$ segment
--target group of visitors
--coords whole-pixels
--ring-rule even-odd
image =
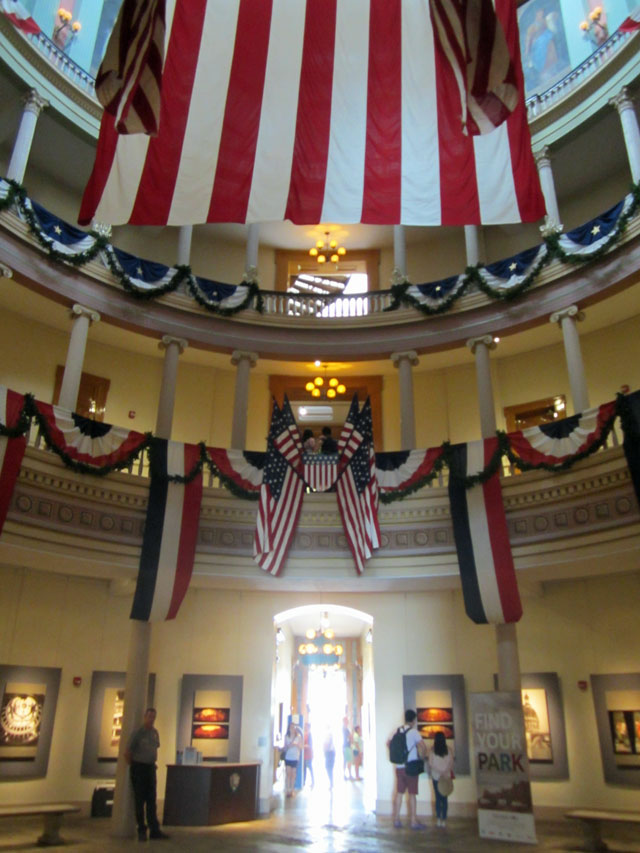
[[[295,796],[295,787],[298,764],[302,756],[304,760],[304,776],[301,784],[305,786],[310,778],[311,788],[315,786],[313,766],[314,751],[310,723],[305,723],[304,732],[291,720],[287,729],[281,754],[285,764],[285,791],[287,799]],[[360,726],[355,726],[352,733],[346,716],[342,728],[343,746],[344,778],[356,781],[361,781],[360,770],[362,766],[363,750],[363,740]],[[322,745],[326,772],[330,789],[333,789],[336,748],[331,724],[327,725]]]
[[[302,435],[302,443],[304,451],[310,453],[320,452],[323,453],[337,453],[338,449],[338,443],[332,435],[331,427],[324,426],[320,436],[316,438],[311,429],[305,429]]]
[[[409,708],[405,713],[405,724],[396,731],[405,735],[407,752],[404,764],[395,764],[396,785],[393,800],[392,817],[394,828],[401,828],[400,812],[404,795],[407,792],[410,827],[416,830],[427,828],[417,818],[417,801],[419,773],[424,769],[425,760],[432,780],[435,797],[437,827],[446,827],[448,804],[448,796],[452,789],[452,781],[454,774],[454,751],[448,746],[443,732],[436,732],[433,745],[429,750],[417,728],[417,713]],[[391,746],[393,735],[387,740],[387,748]]]
[[[349,724],[348,717],[344,717],[342,733],[343,737],[343,746],[344,778],[359,781],[361,780],[360,771],[363,756],[362,751],[363,744],[360,726],[355,726],[352,733]],[[355,769],[355,776],[352,774]]]

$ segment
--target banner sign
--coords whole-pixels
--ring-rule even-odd
[[[520,692],[470,693],[470,700],[478,805],[479,837],[514,842],[537,843],[532,805],[523,713]]]

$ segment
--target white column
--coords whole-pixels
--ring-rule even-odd
[[[620,117],[633,183],[640,181],[640,131],[635,108],[627,87],[623,87],[619,93],[609,101],[616,108]]]
[[[465,225],[464,229],[466,253],[466,262],[467,266],[472,266],[476,265],[485,259],[484,242],[484,233],[481,227],[476,225]]]
[[[257,274],[258,264],[259,240],[259,223],[252,223],[248,225],[245,264],[245,273],[250,274],[254,273]]]
[[[178,237],[177,263],[180,265],[190,265],[191,248],[193,229],[193,225],[184,225],[179,228]]]
[[[579,413],[589,408],[589,401],[586,378],[577,328],[577,322],[584,320],[584,314],[575,304],[563,310],[555,312],[550,316],[550,322],[558,324],[562,331],[571,392],[573,400],[574,412]]]
[[[393,235],[394,241],[394,271],[397,271],[400,276],[406,277],[407,273],[406,248],[406,240],[405,227],[402,225],[394,225]]]
[[[122,838],[132,837],[135,827],[133,797],[127,763],[124,754],[131,734],[141,723],[146,704],[149,669],[149,654],[151,635],[151,623],[138,620],[131,620],[122,727],[116,774],[116,783],[111,830],[114,836]],[[162,339],[158,347],[165,350],[162,382],[158,407],[155,436],[170,439],[176,387],[178,360],[180,355],[189,344],[186,340],[166,335]]]
[[[231,448],[244,450],[246,443],[247,417],[248,411],[250,370],[257,362],[258,354],[253,352],[239,351],[232,352],[231,363],[237,367],[234,400],[231,440]]]
[[[101,319],[99,313],[75,303],[70,312],[73,322],[68,347],[63,377],[58,403],[61,407],[75,412],[80,384],[89,329],[92,322],[97,322]]]
[[[177,372],[179,356],[188,347],[188,343],[185,339],[164,335],[158,346],[165,351],[162,380],[157,415],[155,434],[157,437],[169,439],[171,435],[171,431],[177,380]]]
[[[468,340],[467,345],[474,354],[475,358],[482,438],[494,437],[496,430],[496,421],[490,367],[489,352],[497,346],[492,334]],[[501,691],[513,690],[519,691],[521,681],[516,627],[516,623],[503,623],[495,626],[498,669],[498,686]]]
[[[8,168],[6,177],[21,183],[23,182],[27,164],[32,144],[38,117],[42,109],[49,106],[48,102],[37,93],[35,89],[31,89],[25,97],[24,102],[24,107]]]
[[[467,340],[467,345],[475,357],[479,409],[481,426],[481,434],[483,438],[493,437],[497,430],[491,374],[489,352],[496,348],[496,342],[491,334]]]
[[[551,166],[550,149],[546,146],[534,154],[546,207],[547,213],[547,227],[559,226],[561,222],[553,175]]]
[[[400,407],[401,444],[403,450],[415,449],[415,423],[412,367],[418,365],[419,361],[416,351],[391,353],[392,362],[399,372]]]

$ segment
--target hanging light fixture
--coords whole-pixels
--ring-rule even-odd
[[[331,627],[327,612],[322,612],[318,629],[310,628],[305,632],[306,642],[301,643],[298,648],[301,663],[313,670],[336,670],[340,668],[340,658],[345,650],[340,643],[334,643],[335,633]]]
[[[323,396],[329,399],[334,399],[337,395],[341,395],[345,394],[347,389],[345,384],[335,377],[326,378],[327,365],[322,365],[321,361],[315,361],[315,367],[324,366],[324,376],[319,374],[314,379],[307,382],[305,386],[305,390],[310,393],[312,397],[319,398]]]
[[[319,239],[314,246],[309,251],[309,255],[314,258],[318,264],[323,264],[328,260],[337,264],[347,251],[344,246],[340,246],[337,240],[330,237],[330,232],[326,230],[324,239]]]

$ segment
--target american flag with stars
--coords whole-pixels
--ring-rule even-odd
[[[354,398],[339,441],[339,448],[343,448],[340,466],[341,472],[336,487],[338,505],[348,543],[353,555],[357,571],[361,574],[367,559],[371,557],[373,549],[379,548],[380,534],[378,518],[378,488],[375,470],[375,456],[372,440],[372,420],[370,400],[368,397],[359,413],[357,397]]]
[[[297,426],[288,400],[285,396],[283,409],[274,401],[259,503],[253,553],[254,558],[261,568],[274,575],[278,575],[285,562],[290,545],[296,530],[304,494],[305,486],[302,476],[302,447]]]

